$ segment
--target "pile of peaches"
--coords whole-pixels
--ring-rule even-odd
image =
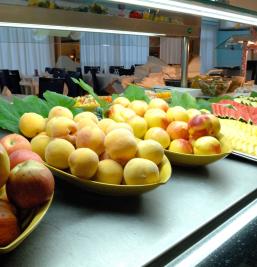
[[[162,99],[156,98],[152,99],[149,104],[140,100],[135,100],[131,102],[126,98],[122,97],[119,97],[114,100],[109,112],[109,117],[121,126],[125,123],[131,126],[136,137],[142,139],[151,139],[160,143],[164,149],[174,152],[186,154],[204,155],[221,154],[221,144],[217,138],[220,131],[220,124],[219,119],[206,110],[189,109],[187,110],[180,106],[169,107],[167,102]]]
[[[28,140],[22,136],[17,134],[12,134],[4,136],[0,141],[0,247],[5,247],[17,238],[24,229],[23,221],[33,210],[51,199],[54,191],[54,178],[51,172],[42,162],[42,160],[36,153],[32,152],[32,147]]]
[[[101,183],[129,185],[141,185],[161,182],[160,169],[165,160],[164,149],[159,142],[152,140],[140,140],[135,137],[133,127],[126,123],[118,123],[111,119],[107,118],[99,121],[96,115],[91,112],[83,112],[74,116],[70,110],[64,107],[56,106],[49,111],[48,118],[44,118],[40,115],[32,112],[23,114],[20,119],[19,124],[20,131],[26,138],[30,139],[30,144],[33,152],[49,165],[58,169],[66,171],[82,179],[90,179]]]

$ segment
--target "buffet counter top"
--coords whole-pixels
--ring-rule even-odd
[[[82,190],[56,178],[56,187],[54,201],[47,215],[35,231],[15,250],[8,254],[0,256],[1,266],[23,267],[32,266],[42,267],[85,266],[140,266],[145,265],[160,266],[169,261],[175,254],[180,252],[202,235],[212,223],[233,210],[242,208],[249,196],[257,197],[257,169],[254,163],[233,158],[227,158],[208,166],[196,168],[173,167],[172,179],[165,185],[161,186],[155,190],[138,197],[127,198],[107,197],[96,195]]]

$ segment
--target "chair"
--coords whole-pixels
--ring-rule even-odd
[[[13,94],[20,94],[22,93],[20,83],[21,80],[20,75],[18,70],[10,70],[9,73],[9,89],[12,93]]]
[[[81,72],[77,71],[76,72],[72,71],[68,71],[66,75],[65,82],[67,85],[69,91],[67,95],[72,97],[81,96],[83,94],[82,90],[79,85],[75,84],[72,80],[71,78],[82,79],[82,77]]]
[[[96,70],[96,73],[99,73],[100,71],[100,66],[84,66],[84,74],[86,74],[90,71],[92,70]]]
[[[45,69],[45,73],[46,72],[50,74],[53,74],[53,68],[49,67],[46,67]]]
[[[10,86],[9,77],[9,70],[7,69],[1,69],[0,72],[0,86],[1,92],[5,86],[8,87]]]
[[[63,68],[53,68],[52,70],[53,78],[65,78],[66,74],[65,69]]]
[[[115,74],[113,73],[119,74],[119,70],[122,69],[124,69],[124,66],[110,66],[109,69],[109,73],[111,74]]]
[[[90,70],[92,78],[93,88],[96,94],[101,95],[101,93],[100,86],[96,75],[97,73],[97,69],[92,69]]]
[[[64,85],[65,79],[61,78],[50,78],[40,77],[39,80],[39,95],[37,95],[41,98],[43,98],[43,93],[48,90],[51,91],[61,94],[63,94]]]
[[[130,69],[126,69],[122,68],[118,70],[119,76],[123,76],[124,75],[129,76],[134,75],[134,74],[135,69],[133,65]]]

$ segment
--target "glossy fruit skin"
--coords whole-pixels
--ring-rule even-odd
[[[11,170],[9,178],[6,185],[6,190],[8,199],[18,207],[23,209],[27,209],[36,207],[41,204],[49,200],[53,194],[54,190],[54,178],[50,170],[41,163],[33,160],[28,160],[19,164]]]

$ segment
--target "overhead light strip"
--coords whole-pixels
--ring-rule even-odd
[[[151,8],[159,9],[163,10],[176,12],[206,17],[224,20],[253,25],[257,26],[257,17],[242,12],[238,12],[231,10],[222,9],[214,6],[210,7],[204,4],[188,2],[184,1],[162,0],[130,0],[129,3],[125,0],[108,0],[114,2],[123,3],[135,5]]]
[[[103,29],[93,28],[76,27],[68,26],[48,25],[19,23],[5,22],[1,22],[0,20],[0,27],[12,27],[23,28],[42,29],[62,30],[69,31],[89,32],[109,33],[119,34],[132,35],[151,36],[165,36],[165,34],[152,33],[146,32],[137,32],[118,30]]]

